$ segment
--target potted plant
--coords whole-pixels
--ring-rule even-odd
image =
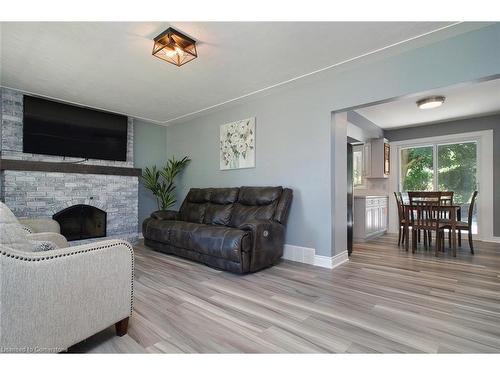
[[[145,187],[152,192],[156,199],[159,210],[166,210],[173,206],[176,202],[175,195],[175,188],[174,181],[176,177],[187,165],[191,160],[187,156],[177,161],[173,156],[161,170],[154,166],[150,168],[146,167],[141,177],[141,179]]]

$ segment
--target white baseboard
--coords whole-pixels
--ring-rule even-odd
[[[297,246],[293,245],[285,244],[284,247],[284,251],[283,258],[289,260],[314,265],[315,255],[315,249],[311,248]]]
[[[321,267],[332,269],[347,261],[348,261],[348,257],[347,250],[335,255],[331,257],[319,255],[316,256],[315,249],[311,248],[297,246],[293,245],[285,244],[284,249],[283,259],[289,260]]]
[[[482,238],[474,238],[474,234],[473,237],[474,241],[476,239],[480,241],[487,242],[500,243],[500,237],[496,237]]]

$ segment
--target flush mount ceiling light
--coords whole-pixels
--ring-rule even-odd
[[[436,108],[440,106],[444,103],[446,97],[442,96],[431,96],[419,100],[416,102],[417,106],[421,109],[429,109]]]
[[[161,59],[176,65],[179,66],[183,65],[197,57],[196,45],[196,41],[179,32],[172,28],[169,28],[154,38],[153,55]]]

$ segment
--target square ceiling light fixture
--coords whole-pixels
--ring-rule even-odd
[[[154,38],[153,55],[161,59],[176,65],[179,66],[183,65],[197,57],[196,41],[179,32],[172,28],[169,28]]]

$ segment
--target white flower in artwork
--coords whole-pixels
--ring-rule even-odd
[[[241,137],[240,132],[236,131],[235,132],[231,134],[230,139],[231,144],[237,144],[239,142],[240,138]]]
[[[255,118],[246,119],[220,126],[220,169],[226,169],[247,168],[255,166]]]

